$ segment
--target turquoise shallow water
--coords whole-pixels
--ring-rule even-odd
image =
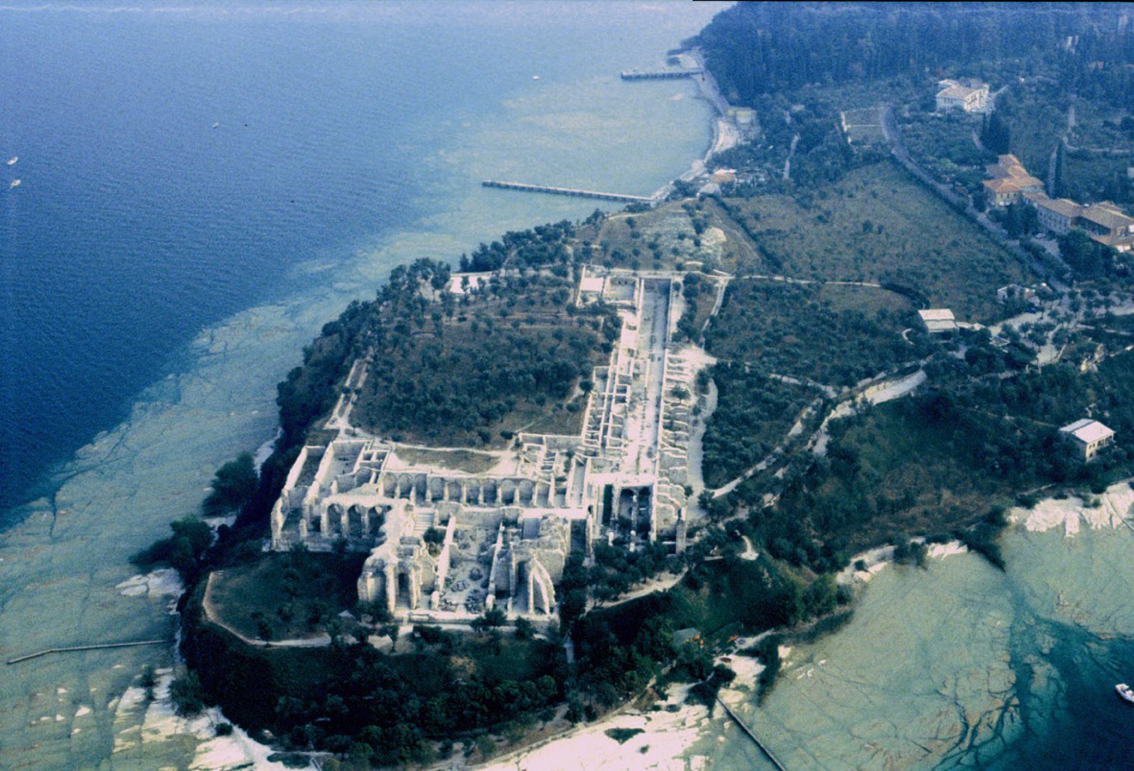
[[[853,620],[838,633],[793,650],[773,692],[760,708],[747,698],[740,712],[788,769],[879,768],[1021,768],[1100,769],[1129,767],[1129,737],[1134,711],[1114,694],[1113,685],[1134,678],[1134,534],[1122,527],[1083,531],[1066,538],[1061,527],[1041,533],[1015,528],[1002,538],[1008,572],[1001,573],[968,552],[929,561],[927,570],[888,566],[868,584]],[[692,754],[707,756],[717,768],[771,768],[751,743],[737,738],[722,720],[709,725]]]
[[[8,490],[18,499],[37,478],[44,496],[9,511],[0,542],[0,659],[47,647],[169,635],[174,627],[166,595],[123,596],[117,585],[131,576],[127,556],[167,531],[167,522],[196,510],[214,468],[239,451],[256,448],[274,433],[274,386],[299,360],[301,347],[353,297],[369,297],[394,265],[418,257],[451,258],[511,229],[590,214],[596,203],[483,189],[478,182],[489,175],[648,194],[684,169],[709,143],[708,109],[688,82],[622,84],[619,69],[660,63],[665,51],[698,30],[717,8],[673,3],[414,3],[116,8],[99,5],[0,8],[1,145],[17,147],[22,186],[0,200],[3,336],[4,369],[3,462]],[[139,648],[48,657],[7,669],[0,679],[0,768],[183,767],[192,759],[194,740],[143,735],[140,713],[120,709],[120,697],[146,664],[169,664],[172,650]]]

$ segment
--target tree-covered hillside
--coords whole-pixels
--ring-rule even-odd
[[[1104,98],[1118,104],[1134,102],[1134,73],[1126,65],[1134,62],[1134,25],[1128,24],[1132,4],[1044,3],[768,3],[741,3],[721,13],[690,43],[700,46],[725,95],[731,102],[753,105],[758,95],[793,89],[810,84],[827,85],[900,76],[944,76],[949,69],[964,65],[971,75],[982,75],[982,64],[1022,59],[1049,64],[1062,83],[1083,96]]]

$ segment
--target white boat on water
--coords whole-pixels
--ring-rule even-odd
[[[16,188],[17,187],[21,185],[21,180],[19,179],[14,179],[10,184],[10,189]]]
[[[1134,690],[1128,684],[1123,683],[1115,686],[1117,694],[1126,701],[1130,703],[1134,703]]]
[[[8,166],[12,166],[17,163],[19,159],[18,156],[14,156],[6,162]]]

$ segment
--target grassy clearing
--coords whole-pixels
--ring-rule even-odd
[[[842,111],[842,118],[848,140],[855,146],[867,143],[880,143],[885,141],[881,120],[881,109],[877,107],[857,108]]]
[[[344,610],[353,610],[357,602],[356,580],[366,555],[338,555],[320,553],[274,554],[266,555],[253,563],[230,568],[213,574],[210,593],[213,609],[218,620],[248,637],[263,638],[266,630],[270,640],[313,636],[325,631],[327,623]]]
[[[888,281],[911,286],[925,294],[933,305],[952,308],[959,318],[978,321],[990,318],[998,311],[994,288],[1010,283],[1027,283],[1028,273],[1015,258],[963,216],[959,215],[893,165],[884,163],[852,171],[828,189],[795,199],[781,194],[727,201],[754,236],[762,261],[741,268],[753,273],[769,273],[824,280]]]
[[[485,473],[497,463],[498,459],[493,455],[485,453],[467,450],[429,450],[417,448],[399,447],[397,451],[398,458],[409,464],[417,466],[437,466],[471,474],[478,474]]]
[[[507,637],[485,637],[466,635],[458,635],[454,655],[450,662],[453,669],[466,678],[477,677],[493,683],[509,680],[523,681],[535,679],[549,673],[556,654],[545,641],[531,640],[518,640]]]

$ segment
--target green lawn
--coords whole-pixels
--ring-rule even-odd
[[[307,637],[322,633],[327,623],[343,610],[353,610],[357,602],[355,582],[366,554],[338,556],[324,553],[271,553],[252,563],[214,572],[209,595],[218,619],[247,637],[260,638],[263,624],[267,624],[272,639]]]

